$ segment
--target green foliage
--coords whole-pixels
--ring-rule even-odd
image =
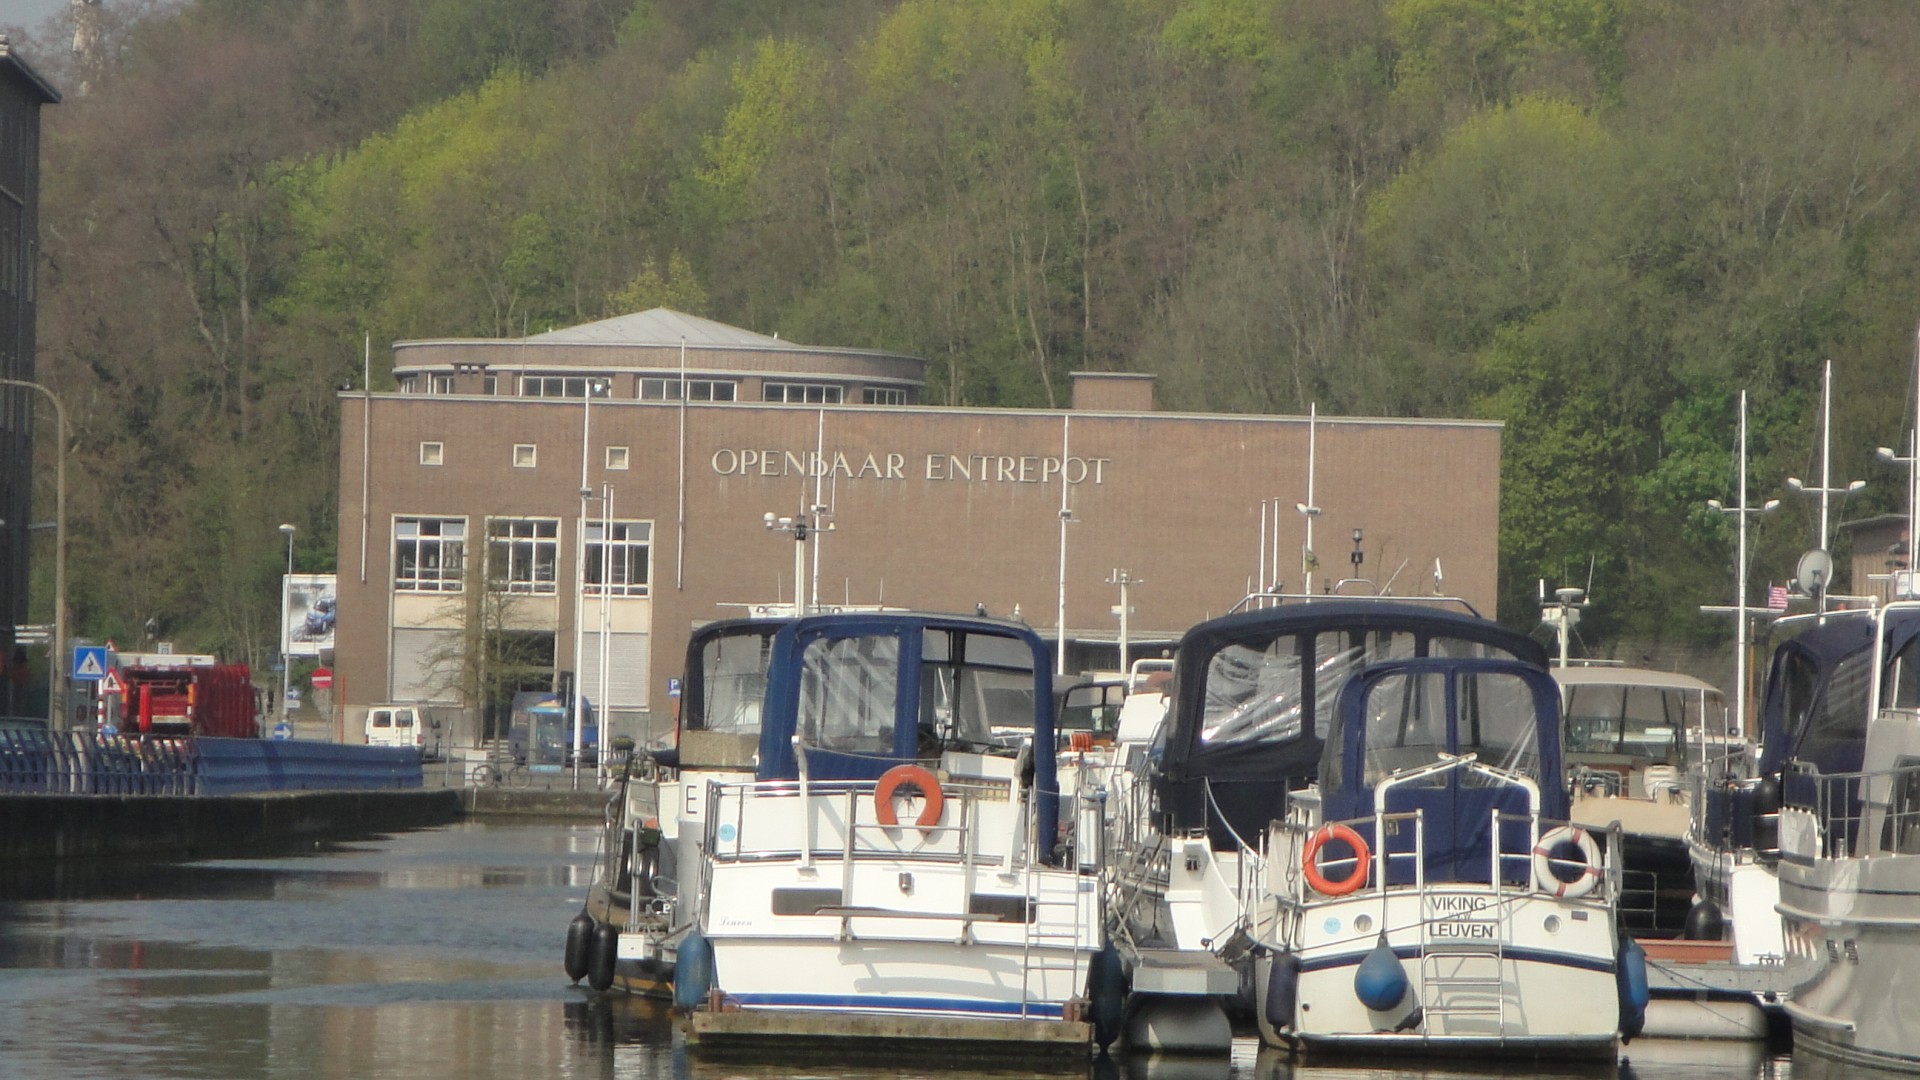
[[[1903,509],[1903,484],[1863,464],[1873,445],[1903,443],[1920,245],[1911,163],[1920,133],[1901,75],[1920,32],[1920,7],[1807,0],[1677,4],[1598,0],[658,0],[207,0],[127,27],[89,96],[47,112],[39,368],[75,408],[73,559],[124,569],[118,580],[74,583],[78,630],[121,634],[153,617],[186,648],[224,646],[256,661],[269,652],[282,520],[298,522],[302,568],[331,565],[339,383],[360,378],[363,349],[410,337],[508,336],[664,305],[796,339],[906,351],[929,360],[929,401],[1006,406],[1062,404],[1072,369],[1152,371],[1169,408],[1490,417],[1503,423],[1502,614],[1530,623],[1534,579],[1577,580],[1592,559],[1604,601],[1587,632],[1724,635],[1696,612],[1731,588],[1730,529],[1700,505],[1732,496],[1733,400],[1751,392],[1754,499],[1813,466],[1820,364],[1837,360],[1835,468],[1874,481],[1849,515]],[[1803,505],[1756,526],[1754,564],[1778,577],[1809,539]]]

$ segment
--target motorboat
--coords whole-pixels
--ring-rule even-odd
[[[1150,776],[1150,816],[1115,862],[1117,926],[1125,945],[1151,969],[1158,951],[1210,953],[1235,969],[1265,1043],[1322,1051],[1522,1053],[1544,1056],[1604,1055],[1644,1003],[1644,967],[1619,935],[1615,911],[1619,877],[1600,840],[1570,822],[1562,771],[1558,699],[1541,645],[1454,602],[1301,597],[1203,623],[1184,635],[1176,655],[1171,704]],[[1593,1003],[1617,1001],[1625,974],[1631,1015]],[[1133,1008],[1150,1007],[1135,975]]]
[[[568,927],[565,966],[570,977],[600,991],[610,990],[670,1000],[679,943],[690,926],[688,914],[698,899],[701,880],[679,872],[697,855],[705,828],[699,796],[709,782],[751,776],[754,765],[773,637],[791,618],[760,616],[713,621],[696,628],[689,641],[674,745],[662,748],[621,747],[592,877],[582,910]]]
[[[795,617],[766,640],[766,687],[753,736],[739,735],[741,771],[694,773],[684,735],[680,758],[681,914],[690,925],[677,944],[674,992],[695,1049],[768,1047],[822,1041],[878,1046],[911,1043],[957,1053],[1085,1055],[1097,1032],[1115,1033],[1122,986],[1102,951],[1101,807],[1061,795],[1049,647],[1023,624],[984,617],[891,611]]]
[[[1853,641],[1865,633],[1866,647],[1848,654],[1803,714],[1787,755],[1769,754],[1762,768],[1778,765],[1781,805],[1778,815],[1778,903],[1789,961],[1806,970],[1785,1005],[1797,1046],[1843,1062],[1920,1074],[1920,1027],[1913,989],[1920,962],[1920,603],[1905,599],[1840,621]],[[1795,685],[1799,672],[1790,667],[1781,678]]]
[[[1686,836],[1690,819],[1690,777],[1750,769],[1747,745],[1731,718],[1724,694],[1709,682],[1681,673],[1610,664],[1571,664],[1552,668],[1560,691],[1564,728],[1563,748],[1571,790],[1570,820],[1591,831],[1604,832],[1617,823],[1621,834],[1623,889],[1619,914],[1627,931],[1643,937],[1670,938],[1683,936],[1695,891]]]

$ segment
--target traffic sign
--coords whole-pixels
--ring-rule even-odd
[[[117,695],[123,693],[124,688],[122,683],[113,670],[109,669],[101,680],[100,692],[104,695]]]
[[[104,646],[75,646],[71,678],[76,681],[100,681],[108,671],[108,649]]]
[[[326,690],[332,688],[333,674],[329,668],[317,668],[311,673],[310,682],[315,690]]]
[[[284,721],[274,725],[271,732],[271,738],[274,740],[286,741],[292,739],[292,729],[290,725]]]
[[[677,698],[681,696],[681,686],[679,678],[668,678],[668,694],[670,698]]]

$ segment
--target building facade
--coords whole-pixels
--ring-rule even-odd
[[[38,242],[40,107],[60,101],[59,95],[12,48],[5,36],[0,34],[0,380],[34,381],[36,287]],[[0,715],[24,715],[29,709],[19,629],[28,619],[29,531],[33,509],[34,474],[33,441],[34,419],[42,394],[31,388],[0,383]]]
[[[574,673],[620,729],[656,741],[670,731],[686,641],[694,626],[768,605],[893,606],[1018,617],[1065,644],[1065,671],[1113,668],[1119,659],[1121,580],[1127,584],[1129,648],[1171,641],[1196,621],[1226,612],[1261,583],[1324,593],[1339,578],[1363,578],[1398,595],[1433,594],[1436,569],[1444,568],[1444,590],[1492,614],[1497,575],[1500,425],[1490,422],[1183,414],[1153,412],[1150,377],[1077,373],[1072,408],[1061,410],[954,408],[923,403],[924,361],[889,353],[808,347],[660,309],[520,340],[399,342],[394,351],[398,393],[343,392],[338,610],[333,666],[349,733],[374,701],[423,701],[456,718],[456,746],[499,732],[480,696],[501,697],[500,670],[511,665],[536,688],[565,687]]]

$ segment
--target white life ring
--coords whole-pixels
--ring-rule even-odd
[[[1533,871],[1538,889],[1563,898],[1578,898],[1590,893],[1604,875],[1597,844],[1585,829],[1562,824],[1542,834],[1532,854]],[[1553,856],[1553,851],[1568,843],[1575,844],[1583,861],[1578,864],[1578,874],[1570,880],[1563,879],[1555,868],[1575,867],[1574,859]]]

